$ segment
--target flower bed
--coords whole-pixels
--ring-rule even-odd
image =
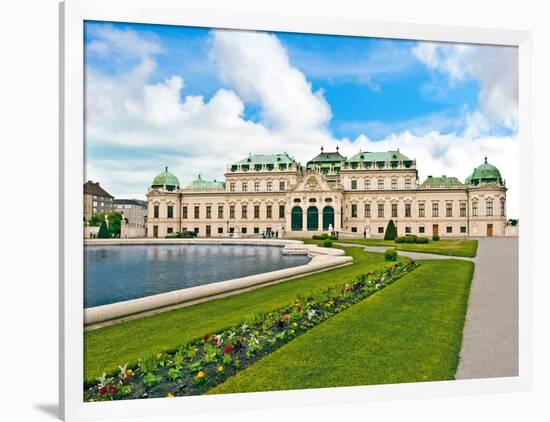
[[[199,395],[270,353],[334,315],[362,300],[416,268],[417,264],[411,261],[397,263],[385,269],[358,276],[355,281],[336,287],[330,288],[304,298],[299,297],[291,304],[266,314],[257,315],[254,319],[216,334],[205,334],[202,339],[183,345],[174,352],[144,356],[136,367],[120,366],[120,373],[110,376],[104,375],[98,379],[95,385],[88,386],[84,391],[84,401],[98,401],[143,398]]]

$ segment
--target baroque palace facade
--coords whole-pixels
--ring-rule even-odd
[[[155,178],[148,190],[147,237],[163,237],[174,232],[193,231],[200,237],[246,237],[267,234],[289,237],[310,236],[315,233],[333,231],[345,236],[383,237],[388,222],[391,218],[396,224],[399,235],[414,234],[425,236],[439,235],[453,237],[502,236],[506,234],[506,191],[505,182],[497,168],[485,161],[462,183],[455,177],[444,176],[438,177],[428,176],[426,180],[419,184],[416,161],[408,158],[399,151],[375,152],[360,152],[348,159],[338,152],[325,152],[321,147],[321,153],[303,166],[286,153],[270,155],[251,155],[226,167],[225,182],[204,180],[200,176],[186,187],[181,187],[178,178],[166,169]]]

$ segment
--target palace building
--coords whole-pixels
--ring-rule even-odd
[[[178,178],[166,169],[154,179],[147,193],[147,237],[162,237],[176,232],[193,231],[200,237],[246,237],[272,233],[280,237],[302,237],[321,232],[335,231],[343,236],[382,237],[390,218],[397,225],[399,235],[412,234],[423,236],[437,235],[452,237],[506,236],[506,186],[499,170],[485,159],[463,183],[454,176],[429,176],[419,184],[416,162],[399,151],[375,152],[360,152],[348,158],[338,152],[325,152],[322,147],[320,154],[303,166],[287,153],[268,155],[252,154],[226,167],[225,181],[209,181],[199,177],[187,186],[180,186]]]

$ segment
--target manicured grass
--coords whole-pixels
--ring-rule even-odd
[[[367,246],[383,246],[392,247],[398,250],[414,252],[420,252],[461,257],[475,257],[477,252],[478,241],[469,239],[460,239],[454,240],[446,239],[442,239],[438,241],[434,241],[430,240],[428,244],[408,244],[406,243],[398,244],[393,241],[388,241],[381,239],[344,239],[336,241],[342,243],[363,244]]]
[[[474,264],[468,261],[454,260],[420,261],[421,266],[395,283],[318,326],[214,388],[209,393],[227,393],[397,383],[453,379],[457,367],[463,328]]]
[[[84,368],[86,381],[92,381],[104,372],[116,371],[118,365],[133,364],[140,358],[150,353],[175,349],[181,344],[203,336],[206,332],[211,334],[244,321],[261,312],[267,312],[291,303],[297,296],[304,295],[336,285],[340,285],[360,274],[388,265],[381,254],[366,253],[359,248],[347,247],[345,252],[355,259],[352,265],[292,280],[286,282],[237,295],[167,312],[84,333]]]

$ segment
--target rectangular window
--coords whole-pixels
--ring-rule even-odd
[[[248,233],[247,232],[247,228],[246,227],[242,227],[241,229],[241,233],[244,234]]]
[[[231,219],[235,219],[235,207],[234,205],[230,205],[230,213],[229,218]]]
[[[384,181],[383,179],[379,179],[378,182],[378,189],[380,190],[384,189]]]
[[[254,227],[253,230],[254,234],[259,234],[260,230],[259,227]]]
[[[486,215],[489,216],[493,216],[493,201],[486,201]]]
[[[206,217],[207,219],[211,219],[211,208],[213,207],[209,206],[206,206]]]
[[[272,181],[267,181],[267,191],[272,191],[272,183],[273,185]]]
[[[200,211],[199,206],[195,206],[194,209],[194,217],[195,219],[199,219],[200,214],[199,213]]]
[[[461,226],[460,229],[460,233],[466,233],[466,226]]]
[[[167,233],[169,234],[173,233],[173,229],[172,227],[168,227],[167,229]]]
[[[379,203],[378,206],[378,216],[379,218],[383,218],[384,216],[384,205],[383,203]]]
[[[365,204],[365,216],[366,218],[370,218],[371,216],[371,204]]]
[[[260,189],[260,183],[259,181],[255,181],[254,184],[254,191],[259,191]]]
[[[357,233],[357,227],[353,226],[352,228],[351,226],[351,232],[356,233]]]
[[[460,217],[466,217],[466,203],[460,203]]]
[[[234,234],[235,230],[235,229],[234,227],[230,227],[229,229],[229,233],[232,234]]]
[[[368,180],[365,180],[364,185],[365,190],[370,190],[371,188],[370,179],[366,179]]]
[[[168,219],[172,219],[173,217],[173,206],[169,205],[168,207],[167,205],[167,217]]]
[[[356,218],[357,216],[357,204],[352,204],[351,207],[351,216],[352,218]]]
[[[199,227],[194,227],[194,230],[193,230],[196,235],[200,234],[199,233]]]
[[[242,218],[245,219],[247,218],[247,205],[242,205]]]
[[[432,203],[432,217],[439,217],[439,203]]]
[[[156,205],[154,207],[154,218],[159,218],[159,207],[160,206]]]
[[[280,219],[285,218],[285,205],[279,205],[279,217]]]
[[[267,219],[271,219],[272,217],[272,205],[267,205],[266,208],[266,217]]]
[[[397,205],[399,204],[393,203],[391,206],[391,212],[392,218],[396,218],[397,216],[398,211],[397,210]]]
[[[477,202],[473,202],[472,205],[472,215],[474,216],[478,216],[478,204]]]
[[[500,201],[501,211],[501,216],[504,217],[505,215],[505,201],[502,197]]]
[[[259,219],[260,217],[260,206],[258,205],[254,205],[254,217],[255,219]]]
[[[223,205],[219,205],[218,208],[218,217],[216,218],[220,219],[223,219],[224,217],[223,218],[224,212],[224,207]]]
[[[447,226],[446,229],[446,233],[448,234],[452,233],[452,226]]]
[[[279,189],[280,191],[284,191],[285,189],[285,183],[284,181],[280,181],[279,184]]]
[[[411,181],[410,179],[406,179],[405,182],[405,189],[410,189],[411,187]]]
[[[411,232],[411,228],[410,226],[406,226],[405,228],[405,232],[406,234],[410,234]]]
[[[182,219],[187,219],[188,217],[188,208],[187,206],[183,206],[182,209]]]
[[[378,233],[380,234],[384,233],[384,228],[383,226],[379,226],[378,229]]]
[[[352,190],[356,190],[357,188],[357,180],[352,180],[351,183],[351,188]]]
[[[425,217],[425,205],[424,203],[420,203],[419,205],[418,203],[418,216],[421,217]]]
[[[446,203],[446,217],[452,217],[452,203],[448,203],[450,202]]]
[[[218,227],[217,231],[219,235],[220,234],[223,234],[223,227]]]
[[[411,205],[410,203],[406,203],[405,206],[405,217],[411,217]]]
[[[425,232],[425,228],[424,226],[420,226],[419,228],[419,232],[420,234],[424,234]]]
[[[393,189],[397,189],[397,179],[392,179],[391,182],[391,188]]]
[[[236,182],[230,182],[230,191],[233,192],[235,191],[236,184],[234,183]]]
[[[247,191],[247,182],[242,182],[242,191]]]

